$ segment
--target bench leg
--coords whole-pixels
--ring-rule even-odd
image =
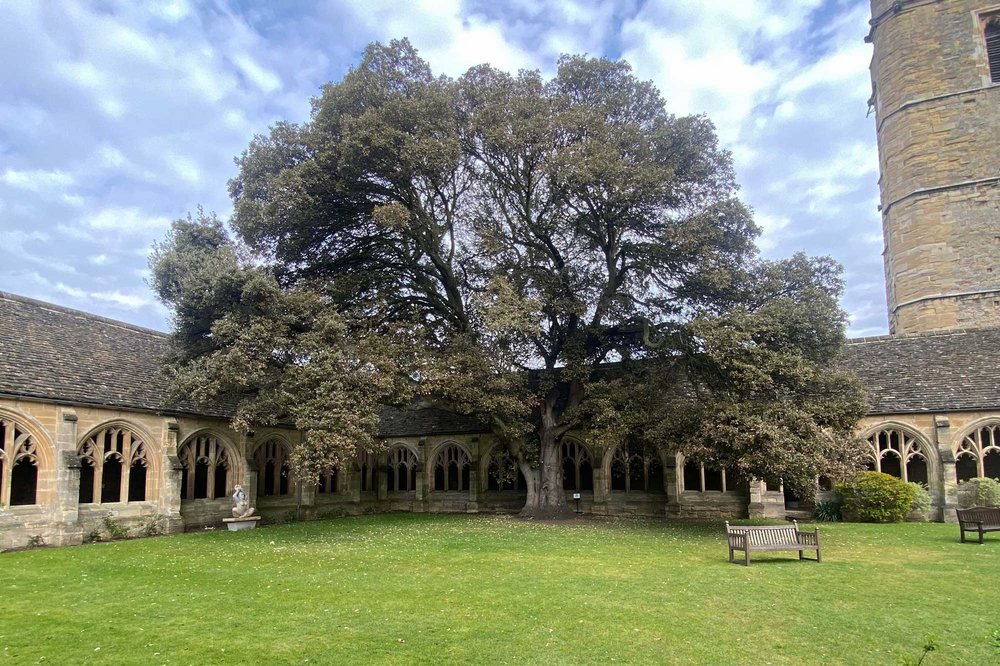
[[[817,563],[821,563],[822,562],[820,549],[817,546],[816,553],[816,559]]]
[[[960,528],[961,536],[961,543],[965,543],[966,541],[966,533],[963,527],[961,530]]]
[[[745,552],[745,566],[750,566],[750,551],[748,547]]]
[[[799,560],[801,560],[805,559],[804,552],[804,550],[798,550]]]
[[[979,543],[980,545],[984,544],[984,533],[982,527],[980,527],[979,532]]]
[[[732,547],[729,547],[729,561],[730,563],[734,562],[734,551]]]

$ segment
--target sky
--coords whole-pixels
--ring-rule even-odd
[[[757,244],[766,258],[782,258],[797,252],[831,256],[845,267],[846,290],[842,304],[850,316],[850,336],[878,335],[887,331],[874,122],[867,115],[871,47],[863,42],[869,16],[868,0],[330,0],[273,2],[168,0],[146,4],[130,0],[7,0],[0,7],[0,289],[160,330],[170,330],[170,314],[148,288],[148,253],[174,220],[202,207],[227,219],[231,212],[226,183],[235,173],[234,157],[276,121],[302,122],[309,118],[309,101],[324,83],[341,80],[369,42],[408,37],[435,72],[456,76],[482,61],[512,72],[525,67],[551,76],[561,53],[586,54],[627,60],[640,78],[655,82],[672,114],[706,114],[715,124],[722,143],[732,152],[742,195],[764,231]]]

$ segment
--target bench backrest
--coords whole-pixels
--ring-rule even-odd
[[[796,525],[788,526],[784,525],[774,526],[731,526],[727,524],[727,533],[746,533],[749,546],[798,544],[798,530]]]
[[[985,525],[1000,525],[1000,507],[975,507],[968,509],[956,509],[960,521],[981,522]]]

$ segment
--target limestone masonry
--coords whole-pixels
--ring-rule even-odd
[[[296,482],[286,458],[302,434],[290,428],[261,428],[247,434],[232,430],[227,406],[208,411],[172,398],[160,369],[170,341],[164,334],[0,291],[0,550],[33,544],[73,545],[110,526],[138,533],[171,532],[217,525],[232,512],[230,496],[238,483],[266,521],[388,511],[516,511],[524,502],[523,481],[502,472],[511,462],[477,419],[432,409],[382,411],[379,429],[386,451],[331,471],[314,486]],[[969,0],[873,0],[871,25],[873,98],[876,116],[890,329],[893,335],[850,341],[841,362],[857,373],[868,390],[869,410],[858,429],[869,445],[869,467],[929,487],[935,520],[954,520],[959,482],[976,477],[1000,477],[1000,159],[1000,5]],[[805,508],[776,481],[745,480],[672,454],[647,455],[625,443],[605,448],[590,442],[585,431],[564,437],[562,452],[567,499],[586,513],[689,517],[782,516]]]

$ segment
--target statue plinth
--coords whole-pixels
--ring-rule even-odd
[[[229,531],[239,531],[253,529],[256,527],[261,518],[260,516],[246,516],[248,517],[232,518],[224,518],[223,521],[227,526]]]

